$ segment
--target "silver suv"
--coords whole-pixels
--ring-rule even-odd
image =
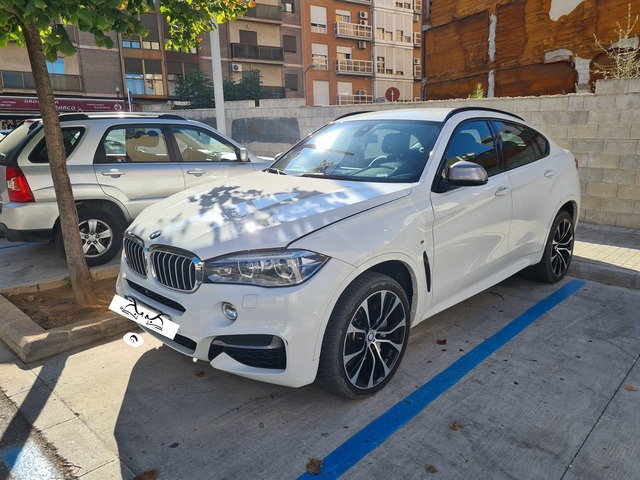
[[[100,265],[112,259],[120,249],[124,229],[144,208],[172,194],[213,179],[220,179],[265,168],[272,161],[251,154],[237,143],[208,126],[173,114],[95,114],[75,113],[60,116],[69,173],[79,214],[79,228],[87,261],[90,266]],[[58,211],[48,159],[42,121],[36,120],[27,121],[0,142],[0,232],[11,241],[52,241],[63,252]]]

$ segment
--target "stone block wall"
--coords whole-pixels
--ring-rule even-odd
[[[230,102],[225,104],[227,133],[237,139],[250,150],[261,155],[272,156],[287,149],[299,140],[337,117],[351,112],[406,108],[484,106],[513,112],[528,121],[563,147],[571,151],[578,158],[582,192],[581,219],[590,223],[640,229],[640,78],[628,80],[601,80],[597,82],[595,93],[516,98],[464,99],[395,104],[387,103],[383,104],[348,106],[306,107],[302,99],[265,100],[256,108],[252,102]],[[215,110],[185,110],[177,113],[215,126]]]

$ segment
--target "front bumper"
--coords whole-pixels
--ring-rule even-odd
[[[256,380],[293,387],[299,387],[313,382],[317,373],[319,352],[322,336],[343,280],[353,271],[354,267],[332,258],[321,270],[303,284],[291,287],[267,288],[245,285],[217,284],[203,284],[193,293],[180,292],[164,287],[150,277],[144,278],[131,271],[123,260],[117,284],[117,294],[134,298],[138,301],[168,315],[172,321],[180,325],[177,335],[171,340],[151,330],[146,330],[167,345],[184,354],[208,362],[215,368]],[[233,322],[223,315],[222,305],[226,302],[231,303],[238,311],[237,319]]]

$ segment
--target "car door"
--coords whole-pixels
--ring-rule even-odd
[[[248,173],[254,171],[254,167],[250,161],[241,161],[239,148],[223,137],[203,128],[189,125],[171,125],[171,131],[180,155],[180,164],[186,188],[215,179],[223,179],[243,173]]]
[[[550,222],[554,216],[555,203],[549,201],[553,198],[552,189],[556,177],[560,173],[552,158],[548,154],[549,145],[544,137],[531,129],[513,122],[493,120],[493,124],[498,133],[503,157],[512,185],[513,213],[510,234],[510,247],[514,260],[533,253],[540,252],[546,240]]]
[[[434,214],[433,239],[434,248],[433,261],[433,303],[437,303],[448,296],[460,291],[506,266],[509,252],[509,235],[512,211],[511,198],[511,184],[509,175],[501,170],[494,138],[487,122],[483,120],[474,120],[462,124],[455,129],[446,149],[439,176],[444,179],[448,167],[461,160],[482,164],[488,174],[488,181],[485,185],[477,186],[434,189],[431,195]]]
[[[94,167],[98,181],[105,194],[111,196],[127,208],[132,218],[136,216],[146,207],[168,196],[183,190],[185,186],[180,165],[170,157],[165,132],[161,125],[137,124],[128,124],[109,128],[99,144],[94,162]]]

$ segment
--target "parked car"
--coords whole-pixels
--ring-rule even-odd
[[[215,368],[253,379],[295,387],[316,381],[331,392],[350,398],[362,398],[383,389],[397,370],[406,349],[410,327],[526,268],[534,278],[555,283],[564,277],[571,261],[580,200],[577,160],[519,117],[487,108],[396,110],[353,115],[335,120],[295,146],[264,171],[187,190],[147,208],[127,229],[113,309],[137,321],[148,332],[181,353],[210,363]]]
[[[103,264],[115,256],[121,248],[123,230],[143,209],[161,199],[195,185],[214,179],[226,179],[232,176],[265,168],[273,160],[256,157],[234,141],[206,125],[171,114],[80,114],[61,114],[60,119],[67,157],[67,167],[78,209],[80,233],[87,262],[91,266]],[[12,241],[53,241],[63,251],[58,211],[49,164],[42,123],[40,119],[27,121],[0,143],[0,232]]]

